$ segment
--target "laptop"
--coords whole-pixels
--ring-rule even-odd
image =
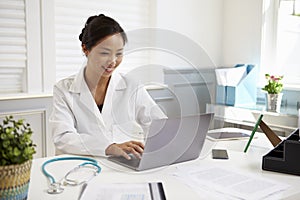
[[[128,160],[121,156],[112,156],[108,157],[108,160],[117,163],[135,170],[140,171],[164,166],[182,162],[192,160],[198,158],[202,149],[212,119],[214,114],[212,113],[206,113],[202,114],[173,118],[153,120],[150,126],[149,132],[146,139],[144,151],[140,159],[130,154],[132,160]]]

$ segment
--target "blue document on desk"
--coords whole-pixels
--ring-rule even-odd
[[[98,183],[97,181],[93,181],[85,185],[83,185],[83,189],[79,197],[80,200],[91,200],[89,199],[98,200],[166,200],[166,199],[162,183],[161,182],[139,183]]]

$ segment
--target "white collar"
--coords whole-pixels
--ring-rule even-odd
[[[77,75],[76,74],[74,80],[69,89],[70,92],[77,93],[81,93],[84,89],[82,88],[88,88],[87,85],[86,80],[85,82],[84,75],[85,67],[82,67]],[[110,86],[111,86],[117,90],[123,90],[127,88],[127,83],[126,78],[123,73],[122,75],[120,72],[114,71],[111,77],[111,79],[109,85]]]

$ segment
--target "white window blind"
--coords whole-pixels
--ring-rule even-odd
[[[81,44],[78,38],[85,23],[88,17],[93,15],[97,15],[102,13],[117,20],[126,32],[135,29],[149,27],[151,22],[150,19],[150,0],[132,0],[128,1],[118,0],[88,0],[90,1],[82,0],[55,0],[55,22],[56,56],[56,80],[66,77],[78,72],[85,60],[85,58],[81,50]],[[122,66],[126,68],[131,67],[140,63],[144,60],[148,58],[145,52],[137,52],[135,56],[125,56]]]
[[[26,34],[25,11],[25,4],[24,0],[1,0],[0,3],[0,94],[7,93],[14,93],[23,92],[23,84],[25,76],[27,56],[26,55]]]

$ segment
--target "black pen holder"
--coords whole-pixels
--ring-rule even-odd
[[[300,175],[300,148],[299,133],[299,129],[297,129],[289,135],[286,139],[281,141],[275,148],[265,155],[263,156],[262,169],[265,170],[283,173],[291,174],[296,175]]]

